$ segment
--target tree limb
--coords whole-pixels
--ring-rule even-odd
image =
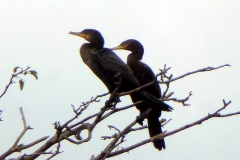
[[[20,144],[18,145],[19,142],[26,132],[27,130],[32,129],[31,127],[26,125],[26,120],[24,116],[24,114],[22,108],[21,106],[20,111],[22,117],[23,125],[24,126],[23,130],[16,140],[11,148],[6,152],[1,155],[0,154],[0,159],[4,159],[5,158],[9,155],[15,152],[21,152],[23,150],[33,146],[47,139],[49,137],[47,136],[43,137],[33,142],[26,145]]]

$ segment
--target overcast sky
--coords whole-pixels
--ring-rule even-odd
[[[157,0],[147,1],[131,1],[127,0],[115,1],[106,0],[102,1],[76,0],[69,1],[55,0],[30,1],[26,0],[10,1],[6,0],[0,2],[1,9],[0,14],[1,34],[0,52],[1,72],[0,85],[2,92],[8,82],[14,67],[19,66],[25,67],[29,65],[38,72],[39,77],[37,81],[31,76],[26,76],[24,89],[20,92],[18,84],[12,85],[5,96],[0,101],[0,109],[5,110],[1,116],[4,121],[0,123],[0,153],[5,152],[13,143],[22,130],[22,123],[19,109],[22,105],[28,124],[35,129],[27,132],[21,142],[26,144],[46,135],[53,136],[55,132],[52,124],[57,121],[63,123],[74,115],[71,108],[71,104],[77,106],[88,100],[93,96],[107,92],[106,88],[81,60],[78,50],[80,46],[86,40],[68,34],[69,31],[81,31],[86,28],[93,28],[99,30],[105,38],[105,47],[115,47],[125,40],[132,38],[139,40],[143,44],[145,51],[143,61],[148,64],[157,74],[159,68],[163,68],[164,64],[173,68],[168,72],[176,76],[195,70],[210,66],[214,67],[228,63],[232,66],[209,72],[201,73],[190,76],[172,83],[170,90],[174,92],[174,97],[185,98],[191,90],[193,94],[188,103],[192,105],[186,108],[175,102],[166,102],[175,108],[172,113],[163,113],[161,117],[173,120],[162,129],[171,131],[201,118],[215,111],[222,106],[222,99],[231,100],[232,104],[222,113],[236,112],[240,110],[239,104],[240,38],[240,1],[232,0],[172,1]],[[151,143],[111,159],[117,160],[148,159],[154,160],[161,159],[173,160],[180,159],[188,160],[197,159],[213,160],[240,159],[240,154],[240,116],[234,116],[226,118],[214,118],[207,121],[202,124],[181,132],[175,135],[165,138],[166,150],[160,152],[154,148]],[[93,139],[88,143],[77,146],[68,142],[64,141],[61,148],[62,153],[55,158],[60,160],[69,159],[89,159],[93,154],[97,155],[110,141],[101,141],[101,136],[111,135],[115,132],[108,129],[107,125],[114,125],[121,129],[134,120],[138,113],[137,109],[132,109],[116,114],[103,121],[93,132]],[[126,137],[127,141],[122,147],[128,146],[148,138],[148,130],[141,130]],[[101,103],[92,105],[82,116],[86,116],[98,112],[105,102],[102,99]],[[122,100],[118,107],[132,103],[127,95]],[[129,51],[115,51],[125,61]],[[32,149],[24,150],[21,154],[30,153],[42,145],[40,144]],[[49,156],[42,156],[38,159],[45,159]],[[18,153],[10,157],[18,157]],[[165,85],[161,85],[163,90]]]

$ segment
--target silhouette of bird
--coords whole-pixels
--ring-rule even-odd
[[[122,49],[126,50],[131,51],[127,58],[127,64],[132,70],[134,74],[134,75],[140,84],[140,85],[144,85],[151,82],[155,80],[155,75],[151,68],[146,64],[141,61],[144,53],[144,49],[141,43],[138,41],[134,39],[130,39],[121,43],[118,47],[112,48],[113,50]],[[141,112],[139,113],[145,112],[148,108],[152,108],[152,110],[147,116],[148,124],[148,128],[150,137],[152,137],[161,133],[162,133],[161,125],[159,119],[157,118],[161,116],[161,112],[163,107],[153,107],[154,104],[141,103],[135,107]],[[156,81],[154,84],[143,89],[147,92],[158,98],[162,97],[161,96],[161,92],[159,84]],[[164,138],[153,142],[156,149],[161,150],[166,148]],[[134,103],[140,100],[140,98],[139,97],[134,95],[130,95],[133,102]]]
[[[80,54],[84,63],[89,67],[92,71],[105,85],[108,89],[111,94],[117,86],[115,84],[116,81],[119,81],[119,78],[115,76],[118,74],[121,80],[121,86],[119,92],[131,90],[140,86],[139,82],[137,80],[134,76],[132,71],[114,52],[108,48],[104,48],[104,39],[99,31],[92,29],[85,29],[80,32],[69,32],[69,34],[79,36],[83,38],[90,43],[84,43],[80,48]],[[157,106],[166,111],[171,111],[172,109],[171,107],[152,95],[144,91],[139,91],[133,94],[145,102],[151,104],[155,104],[154,107]]]

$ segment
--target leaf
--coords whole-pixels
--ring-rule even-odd
[[[37,73],[30,72],[31,76],[32,74],[36,79],[37,81],[38,78]]]
[[[167,121],[166,120],[166,119],[162,118],[160,121],[161,125],[162,124]]]
[[[32,75],[37,79],[38,79],[37,72],[35,70],[31,70],[29,71],[31,75]]]
[[[15,67],[13,71],[15,73],[19,67]]]
[[[19,80],[20,90],[22,90],[24,85],[24,84],[23,80]]]
[[[34,70],[31,70],[28,72],[33,73],[37,74],[38,73]]]

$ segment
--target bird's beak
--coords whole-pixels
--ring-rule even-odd
[[[118,46],[110,49],[113,50],[126,49],[127,45],[120,45]]]
[[[82,38],[87,39],[89,38],[89,35],[81,32],[74,32],[70,31],[69,34],[70,34],[82,37]]]

